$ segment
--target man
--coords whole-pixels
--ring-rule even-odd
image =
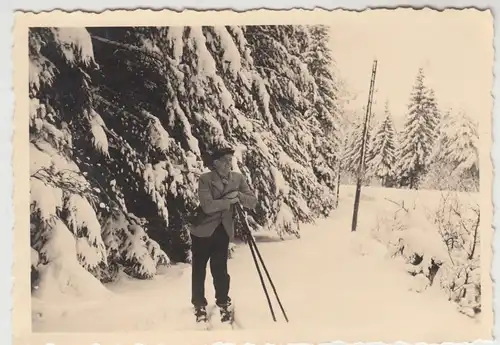
[[[257,201],[256,197],[251,191],[243,175],[232,171],[232,162],[234,150],[229,148],[216,150],[211,157],[213,171],[200,175],[198,192],[201,207],[205,215],[204,219],[191,228],[192,252],[192,297],[191,302],[195,309],[196,322],[207,322],[207,301],[205,297],[205,284],[207,263],[210,259],[210,266],[215,291],[216,305],[220,308],[221,322],[232,322],[231,300],[229,296],[230,278],[227,267],[229,244],[234,238],[234,204],[239,202],[243,207],[251,209],[255,208]]]

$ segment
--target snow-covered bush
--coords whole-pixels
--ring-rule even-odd
[[[372,231],[372,236],[379,241],[388,247],[388,257],[402,259],[405,269],[408,273],[416,278],[414,290],[421,292],[433,283],[436,272],[441,267],[445,253],[440,238],[432,227],[429,226],[428,222],[423,222],[420,206],[416,202],[412,203],[398,202],[391,200],[389,201],[396,207],[390,212],[381,216]]]
[[[439,272],[440,285],[449,293],[449,299],[457,303],[465,314],[473,316],[481,310],[480,299],[481,295],[480,238],[480,208],[474,199],[463,194],[459,195],[455,192],[447,192],[442,194],[439,206],[429,217],[437,229],[447,248],[449,259]]]
[[[450,192],[443,192],[438,204],[430,206],[424,205],[420,198],[415,199],[413,203],[390,200],[394,208],[379,217],[378,221],[371,231],[371,236],[388,247],[388,257],[402,259],[407,272],[416,278],[413,290],[421,293],[431,286],[436,286],[445,292],[449,299],[458,304],[460,311],[470,316],[480,312],[480,300],[481,292],[479,246],[479,209],[472,196]]]

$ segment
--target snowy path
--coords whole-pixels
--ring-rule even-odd
[[[374,241],[366,238],[361,231],[357,233],[350,233],[351,199],[343,202],[331,219],[319,221],[315,226],[304,227],[302,238],[298,240],[276,241],[259,241],[258,245],[291,322],[286,324],[277,303],[274,304],[278,323],[273,323],[267,304],[249,249],[245,246],[239,247],[230,262],[231,295],[235,303],[238,321],[242,324],[244,330],[211,332],[199,331],[188,337],[185,333],[182,340],[202,341],[220,341],[222,332],[225,340],[262,342],[267,341],[395,341],[399,340],[436,342],[449,341],[472,341],[482,334],[480,325],[457,312],[454,306],[433,291],[418,294],[409,290],[411,279],[395,263],[384,258],[384,248]],[[172,268],[152,281],[123,280],[109,287],[117,294],[105,303],[65,306],[64,310],[59,306],[43,306],[35,300],[34,310],[43,310],[43,318],[34,317],[34,332],[83,332],[154,331],[173,332],[193,329],[190,307],[190,271],[187,265]],[[207,298],[213,301],[212,277],[207,273]],[[275,302],[272,290],[269,285],[269,293]],[[369,216],[363,220],[369,222]]]

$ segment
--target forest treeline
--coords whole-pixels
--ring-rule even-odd
[[[404,119],[403,127],[398,130],[395,126],[389,100],[385,101],[383,114],[372,113],[369,119],[367,137],[365,184],[397,188],[447,190],[473,192],[479,191],[479,144],[478,123],[463,109],[440,109],[438,100],[432,88],[426,83],[424,70],[419,68],[409,100],[407,114],[397,114]],[[357,174],[361,153],[361,146],[365,116],[364,109],[344,115],[344,139],[343,152],[339,154],[342,158],[342,173],[345,183],[353,183]]]

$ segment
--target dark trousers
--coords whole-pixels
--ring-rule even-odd
[[[205,290],[206,270],[208,261],[210,260],[210,266],[215,292],[216,304],[220,306],[227,304],[231,300],[228,296],[230,281],[230,277],[228,273],[227,267],[229,243],[229,238],[222,224],[221,223],[210,237],[197,237],[191,234],[192,244],[192,296],[191,303],[196,307],[207,306],[207,301],[205,297]]]

